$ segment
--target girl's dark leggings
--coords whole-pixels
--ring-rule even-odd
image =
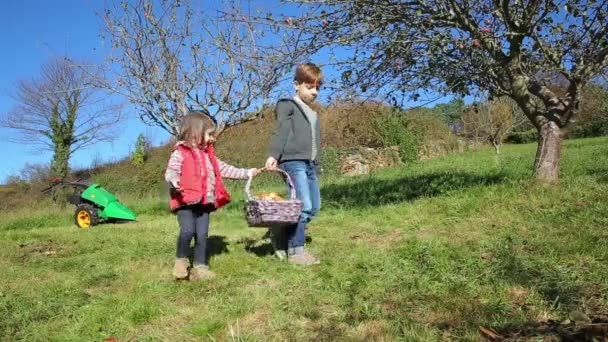
[[[180,227],[180,233],[177,240],[177,248],[176,257],[179,258],[189,257],[191,254],[191,242],[194,237],[195,243],[193,257],[193,265],[207,265],[207,243],[209,223],[209,216],[211,211],[209,207],[201,205],[193,205],[178,209],[177,216]]]

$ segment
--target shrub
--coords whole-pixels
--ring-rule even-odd
[[[130,157],[132,164],[138,167],[143,166],[146,160],[147,156],[147,152],[149,144],[147,142],[143,134],[140,134],[137,139],[135,146],[135,150]]]
[[[334,148],[371,147],[377,147],[382,146],[382,138],[374,124],[375,118],[382,115],[389,108],[380,103],[367,103],[347,102],[341,101],[327,107],[318,109],[322,130],[322,143],[323,148]]]
[[[319,165],[321,173],[328,175],[336,175],[340,174],[340,150],[333,148],[327,148],[322,151]]]
[[[408,132],[407,134],[403,134],[401,142],[398,146],[399,150],[399,155],[402,162],[406,164],[418,160],[419,140],[412,134]]]
[[[608,122],[596,121],[594,122],[589,122],[576,124],[569,130],[568,138],[573,138],[596,137],[608,135]]]
[[[373,123],[381,138],[381,144],[383,147],[398,146],[400,159],[404,163],[408,163],[418,159],[419,137],[409,129],[406,115],[402,112],[392,109],[388,109],[375,117]]]
[[[508,136],[507,141],[512,143],[519,144],[523,144],[537,142],[538,140],[538,133],[536,129],[529,129],[531,130],[513,132]]]

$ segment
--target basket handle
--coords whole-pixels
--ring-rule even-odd
[[[264,167],[264,168],[259,169],[258,175],[259,174],[266,171],[278,172],[284,175],[290,190],[289,196],[291,200],[296,200],[296,192],[295,187],[291,178],[288,173],[281,169],[277,168],[271,169]],[[246,196],[247,200],[251,200],[254,198],[251,194],[251,185],[252,181],[255,176],[250,176],[246,182],[245,191]]]

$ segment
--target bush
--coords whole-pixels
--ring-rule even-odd
[[[394,109],[388,109],[379,115],[374,117],[373,125],[377,130],[381,138],[381,143],[382,147],[398,146],[400,158],[403,163],[408,163],[418,159],[419,137],[408,128],[408,121],[404,113]]]
[[[590,122],[582,124],[576,124],[569,130],[568,138],[576,138],[595,137],[604,136],[608,135],[608,122],[595,121],[597,122]]]
[[[147,152],[149,144],[147,142],[143,134],[140,134],[137,139],[135,147],[135,150],[130,157],[131,163],[135,166],[139,167],[143,166],[147,158]]]
[[[321,173],[328,175],[336,175],[340,174],[340,150],[333,148],[327,148],[322,151],[320,158],[320,169]]]
[[[378,147],[382,146],[382,138],[378,130],[374,125],[374,121],[378,116],[382,116],[391,108],[379,103],[338,102],[325,108],[318,109],[322,130],[322,139],[323,148],[338,148],[340,149],[358,147]]]
[[[581,93],[582,96],[579,110],[570,127],[571,127],[568,137],[573,138],[594,137],[608,135],[608,91],[605,86],[591,83],[584,87]]]
[[[431,157],[458,150],[458,140],[444,121],[430,109],[422,108],[405,112],[400,109],[377,102],[360,103],[351,101],[339,101],[325,108],[314,104],[313,109],[318,113],[322,129],[321,136],[322,150],[320,164],[323,171],[327,174],[338,174],[340,170],[340,156],[343,150],[361,147],[379,148],[395,146],[399,148],[400,159],[405,163],[416,160],[420,157]],[[216,147],[219,158],[238,167],[261,167],[266,160],[268,146],[276,124],[274,105],[264,108],[259,118],[228,129],[219,137]]]
[[[418,140],[413,134],[409,133],[403,135],[401,143],[398,146],[399,150],[399,154],[401,161],[405,164],[418,160],[418,155],[419,145]]]
[[[538,141],[538,133],[536,129],[531,129],[529,130],[524,131],[512,132],[507,138],[507,142],[518,144],[524,144],[536,142]]]
[[[454,135],[452,130],[448,126],[445,121],[431,110],[426,108],[419,108],[406,113],[406,122],[407,128],[417,139],[418,157],[423,158],[429,158],[459,150],[458,138]]]

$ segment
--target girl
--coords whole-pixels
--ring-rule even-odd
[[[178,141],[170,157],[165,174],[165,179],[170,187],[170,207],[177,215],[180,231],[177,243],[176,259],[173,274],[176,279],[202,280],[214,277],[214,273],[208,269],[207,254],[207,242],[210,213],[230,202],[230,197],[223,184],[222,177],[237,179],[246,179],[255,175],[258,169],[242,169],[231,166],[216,158],[213,144],[215,140],[213,135],[216,128],[215,123],[207,116],[199,112],[193,112],[183,118]],[[194,237],[195,245],[192,266],[189,271],[190,242]]]

